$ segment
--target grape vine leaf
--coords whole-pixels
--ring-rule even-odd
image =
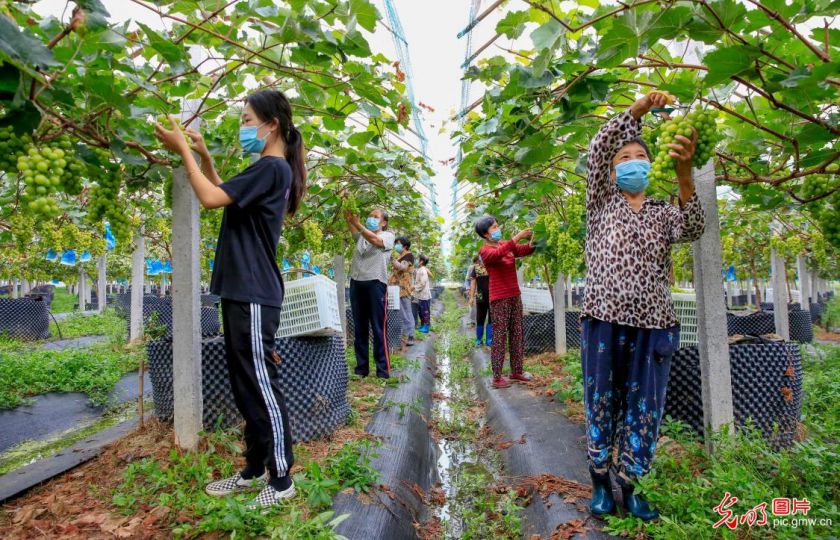
[[[619,19],[614,22],[612,26],[601,38],[599,42],[598,65],[602,67],[614,67],[620,64],[626,59],[635,55],[639,52],[640,39],[635,30],[629,26],[627,22],[623,19]]]
[[[0,54],[0,61],[5,56],[12,63],[21,68],[43,67],[59,65],[52,53],[42,42],[19,29],[16,24],[4,15],[0,15]]]
[[[560,23],[553,19],[551,19],[532,32],[530,37],[536,49],[544,49],[555,50],[561,43],[564,36],[564,30]]]
[[[525,25],[530,19],[529,11],[525,10],[523,11],[511,11],[502,19],[497,23],[496,30],[497,33],[502,34],[511,39],[515,39],[523,32]]]
[[[367,0],[350,0],[350,9],[355,16],[358,24],[368,31],[373,32],[379,17],[376,7]]]
[[[703,60],[708,68],[708,72],[703,80],[706,86],[712,86],[725,81],[731,77],[736,76],[753,69],[754,60],[758,55],[757,50],[752,47],[740,45],[715,49],[704,56]]]
[[[10,64],[0,64],[0,100],[11,100],[14,96],[20,84],[20,72],[17,68]]]

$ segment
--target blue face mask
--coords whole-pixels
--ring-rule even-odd
[[[498,241],[502,239],[502,233],[500,229],[497,229],[492,232],[490,236],[491,240],[496,241]]]
[[[380,229],[379,219],[373,216],[369,216],[366,221],[366,228],[372,232],[376,232]]]
[[[394,249],[396,252],[397,253],[402,253],[403,249],[403,248],[402,244],[398,244],[395,244]]]
[[[245,126],[240,128],[240,143],[244,151],[250,153],[260,153],[264,150],[266,143],[265,138],[258,138],[258,130],[264,123],[257,126]]]
[[[643,160],[630,160],[618,164],[615,168],[616,172],[616,184],[619,189],[631,193],[639,193],[645,190],[649,182],[648,175],[651,168],[650,162]]]

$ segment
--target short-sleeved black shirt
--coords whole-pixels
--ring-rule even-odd
[[[284,295],[284,287],[281,274],[276,261],[276,250],[287,210],[292,180],[292,171],[287,161],[281,157],[267,156],[260,159],[236,176],[220,186],[235,202],[225,207],[216,250],[210,291],[224,299],[281,307]]]

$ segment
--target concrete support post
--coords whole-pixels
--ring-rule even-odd
[[[333,267],[335,271],[335,278],[339,311],[343,333],[347,331],[346,311],[345,288],[345,264],[343,255],[335,255],[333,261]],[[343,253],[344,249],[340,251]]]
[[[91,279],[86,276],[85,285],[85,306],[92,303],[92,296],[93,284]]]
[[[788,310],[788,295],[786,283],[786,274],[784,258],[778,255],[775,250],[771,250],[771,274],[773,285],[774,318],[776,330],[776,334],[780,335],[784,340],[789,341],[790,337]]]
[[[87,277],[82,266],[80,264],[79,269],[79,279],[78,298],[79,310],[84,312],[86,308],[87,296]]]
[[[106,267],[106,255],[104,254],[99,257],[98,262],[98,310],[100,313],[104,312],[107,302],[107,298]]]
[[[797,272],[799,279],[800,302],[802,309],[806,311],[810,309],[811,294],[810,275],[807,266],[807,259],[804,254],[800,254],[797,258]]]
[[[554,287],[554,318],[555,340],[555,352],[559,355],[565,355],[567,352],[567,339],[565,321],[566,280],[563,274],[559,272]]]
[[[734,298],[734,282],[730,281],[726,281],[727,300],[728,308],[734,307],[733,296]]]
[[[713,451],[712,433],[724,428],[732,430],[734,422],[729,349],[725,312],[725,305],[721,283],[721,271],[722,263],[720,233],[714,167],[711,161],[699,169],[694,169],[693,174],[696,190],[705,214],[705,231],[701,238],[693,243],[695,288],[696,292],[702,397],[706,430],[706,446],[709,451]]]
[[[134,342],[142,338],[143,330],[143,286],[145,271],[145,255],[143,229],[142,227],[134,234],[134,250],[132,256],[131,291],[130,322],[129,341]]]
[[[176,445],[186,449],[194,449],[199,441],[199,433],[202,429],[202,416],[203,408],[201,364],[201,328],[200,307],[199,204],[188,179],[185,169],[179,168],[174,171],[174,178],[172,191],[173,223],[172,241],[173,247],[172,301],[173,305],[173,379],[175,400],[174,407],[174,422]]]
[[[173,172],[172,203],[173,225],[172,229],[173,267],[171,292],[173,307],[173,371],[175,444],[184,449],[195,449],[199,442],[199,434],[203,428],[202,359],[200,289],[200,239],[199,202],[191,186],[185,168],[180,167]],[[181,120],[184,121],[197,104],[186,100]],[[194,120],[188,127],[199,131],[200,121]]]

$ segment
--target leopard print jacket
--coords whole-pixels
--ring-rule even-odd
[[[635,213],[610,177],[612,159],[623,145],[641,134],[641,124],[627,111],[609,120],[590,143],[587,167],[587,230],[585,255],[587,270],[586,287],[582,315],[609,322],[643,328],[667,328],[679,324],[671,298],[670,284],[672,244],[697,240],[704,232],[705,218],[696,193],[681,208],[663,201],[646,198],[640,211]]]

